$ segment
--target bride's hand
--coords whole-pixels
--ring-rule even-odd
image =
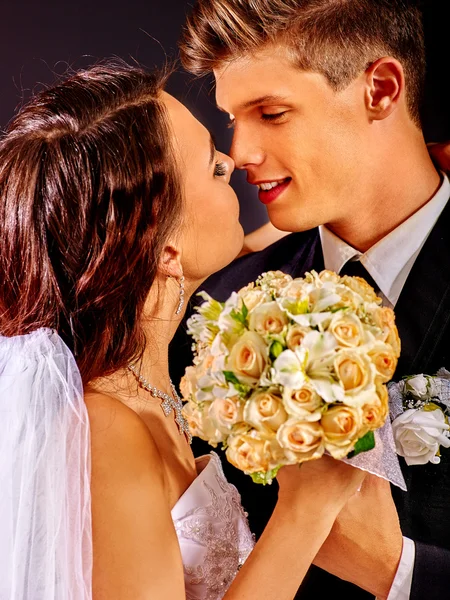
[[[366,475],[364,471],[324,455],[321,459],[306,462],[301,465],[284,466],[279,472],[277,478],[280,488],[278,502],[280,506],[302,511],[307,510],[312,511],[316,514],[325,511],[336,516],[344,506],[349,498],[359,490]]]
[[[439,168],[446,172],[450,172],[450,142],[445,142],[443,143],[432,143],[428,144],[428,149],[432,157]]]

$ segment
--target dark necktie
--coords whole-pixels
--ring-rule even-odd
[[[379,291],[379,287],[375,281],[362,264],[359,259],[357,260],[351,260],[347,261],[341,270],[340,275],[356,276],[365,279],[367,283],[373,287],[376,293],[380,292]]]

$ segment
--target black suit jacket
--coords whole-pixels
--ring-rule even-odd
[[[424,245],[405,284],[395,309],[397,324],[402,344],[402,352],[394,379],[408,374],[426,373],[432,375],[442,366],[450,370],[450,206],[449,202]],[[408,467],[402,460],[402,468],[408,488],[407,493],[393,487],[393,495],[398,511],[403,534],[416,542],[416,553],[411,596],[411,600],[439,600],[450,599],[450,450],[442,449],[441,464]],[[220,272],[208,279],[202,287],[216,299],[223,301],[234,291],[254,280],[264,271],[279,270],[299,277],[312,268],[319,271],[325,268],[318,229],[305,232],[292,234],[260,252],[242,257]],[[241,493],[243,504],[249,514],[250,527],[259,537],[271,514],[277,499],[277,485],[256,487],[252,480],[223,460],[227,478],[236,485]],[[373,598],[370,594],[313,566],[295,598],[320,600],[329,597],[363,600]],[[170,360],[173,378],[178,381],[192,357],[190,350],[191,341],[181,325],[172,343]],[[208,451],[207,445],[197,439],[194,449],[196,453]]]

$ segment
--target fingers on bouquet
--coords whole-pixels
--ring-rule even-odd
[[[338,460],[371,449],[375,446],[374,431],[383,426],[389,411],[386,384],[393,376],[401,349],[393,311],[381,305],[381,301],[364,279],[339,275],[330,271],[306,273],[303,278],[295,278],[278,271],[265,273],[222,303],[201,292],[204,302],[188,322],[188,330],[194,340],[194,364],[187,369],[181,383],[181,390],[186,403],[183,410],[193,434],[215,446],[222,445],[230,462],[259,483],[270,483],[281,466],[320,458],[326,452]]]

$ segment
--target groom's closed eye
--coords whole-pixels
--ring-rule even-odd
[[[283,118],[287,113],[289,111],[282,111],[278,112],[268,113],[261,112],[261,119],[268,122],[277,123],[283,120]]]
[[[284,118],[288,111],[284,110],[284,111],[269,113],[261,112],[260,116],[262,120],[268,122],[277,123],[281,121],[285,122],[284,121],[283,116]],[[227,128],[234,129],[236,122],[234,117],[229,120],[227,124]]]

